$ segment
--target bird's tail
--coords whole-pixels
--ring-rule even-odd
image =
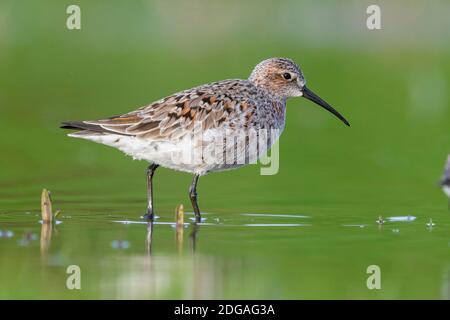
[[[67,122],[62,122],[60,128],[65,129],[78,130],[78,131],[82,130],[86,130],[99,132],[103,132],[105,131],[101,126],[92,124],[86,123],[82,121],[65,121]]]

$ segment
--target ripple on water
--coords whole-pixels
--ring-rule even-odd
[[[244,226],[251,227],[294,227],[307,226],[311,226],[311,224],[287,224],[279,223],[281,224],[275,223],[257,223],[253,224],[244,224]]]
[[[416,220],[416,218],[417,217],[408,215],[409,216],[399,216],[387,217],[386,220],[393,222],[407,222]]]
[[[279,218],[277,217],[284,218],[310,218],[310,216],[300,215],[279,214],[263,214],[251,213],[248,213],[244,214],[240,214],[243,216],[262,217],[274,217]]]
[[[345,224],[341,226],[348,227],[355,227],[364,228],[369,225],[365,224]]]
[[[111,222],[118,223],[127,225],[130,224],[139,224],[148,225],[149,223],[149,221],[141,221],[123,220],[117,220]],[[156,225],[167,225],[176,226],[177,223],[175,222],[162,222],[154,221],[153,224]],[[188,223],[184,223],[185,226],[187,226],[190,224]]]
[[[267,223],[261,221],[261,223],[257,222],[253,223],[255,219],[251,219],[251,223],[246,223],[250,221],[239,222],[231,220],[230,219],[231,223],[225,223],[218,219],[211,217],[209,218],[202,218],[200,223],[197,225],[208,226],[214,226],[243,227],[241,226],[248,227],[298,227],[311,226],[311,224],[293,223],[279,223],[275,222]],[[259,217],[272,217],[293,218],[309,218],[305,216],[281,215],[272,215],[258,214],[243,214],[244,216]],[[146,221],[124,220],[116,220],[112,222],[124,224],[143,224],[147,225],[149,223]],[[168,225],[175,226],[177,222],[170,222],[156,221],[152,223],[155,225]],[[190,221],[195,221],[195,217],[189,218]],[[183,224],[186,226],[190,224],[186,222]],[[214,222],[205,222],[208,220],[212,221]]]

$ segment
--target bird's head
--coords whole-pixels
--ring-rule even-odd
[[[333,114],[348,126],[350,125],[347,120],[336,110],[306,87],[306,81],[300,68],[295,62],[287,58],[271,58],[261,62],[255,67],[248,79],[257,86],[262,87],[271,94],[280,98],[284,99],[301,96],[312,101],[327,110]]]

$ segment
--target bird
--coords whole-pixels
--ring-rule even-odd
[[[153,176],[159,166],[189,173],[194,176],[189,189],[189,195],[195,216],[195,222],[202,222],[201,213],[198,204],[197,186],[199,177],[214,172],[235,169],[254,162],[267,151],[280,136],[285,126],[287,100],[296,97],[303,97],[313,102],[330,112],[348,126],[349,122],[336,110],[307,87],[305,78],[298,64],[288,58],[268,58],[256,65],[247,79],[229,79],[201,85],[168,96],[125,114],[97,120],[73,121],[63,121],[60,128],[76,130],[67,136],[89,140],[116,148],[137,160],[146,160],[149,164],[147,171],[147,213],[142,217],[153,222],[155,215],[153,199]]]
[[[441,187],[443,192],[450,198],[450,153],[447,158],[443,174],[441,179],[440,182]],[[449,206],[450,208],[450,204],[449,202]]]

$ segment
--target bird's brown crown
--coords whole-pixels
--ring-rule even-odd
[[[273,95],[284,99],[303,95],[301,90],[305,83],[305,79],[298,65],[290,59],[286,58],[270,58],[259,63],[253,70],[249,78],[249,80],[257,86],[263,88]]]

